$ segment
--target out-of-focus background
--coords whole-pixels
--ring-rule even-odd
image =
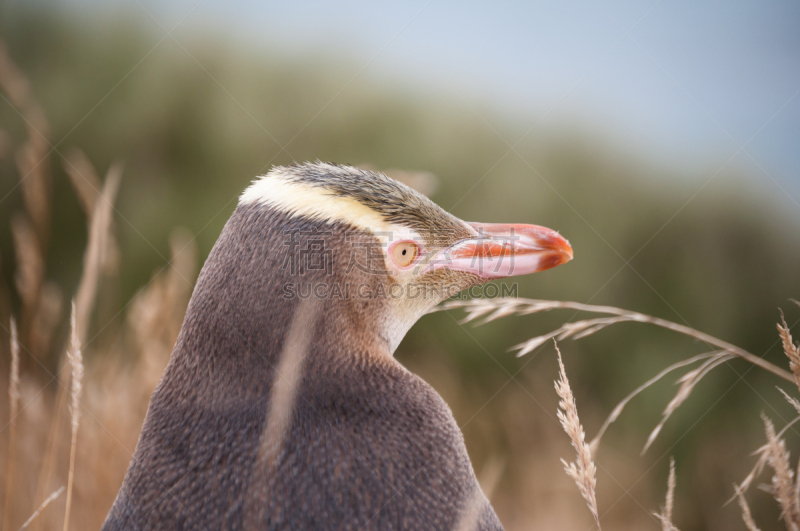
[[[50,492],[66,482],[69,442],[63,355],[67,339],[69,306],[82,278],[93,191],[75,192],[75,174],[97,173],[96,184],[117,161],[123,165],[112,226],[114,237],[103,263],[84,349],[87,366],[72,515],[73,528],[97,529],[112,502],[132,453],[150,394],[168,357],[196,274],[248,182],[274,165],[317,159],[404,172],[442,207],[467,221],[539,223],[561,231],[576,249],[573,263],[519,280],[518,296],[615,305],[692,326],[786,366],[774,326],[783,308],[790,327],[800,320],[800,262],[800,9],[796,2],[554,1],[523,4],[421,0],[400,5],[368,2],[229,3],[216,0],[35,1],[0,3],[0,35],[6,58],[0,62],[0,388],[7,397],[10,314],[19,320],[22,345],[22,381],[9,528],[17,529]],[[478,327],[460,324],[463,312],[427,315],[413,328],[396,353],[399,360],[434,386],[453,409],[477,472],[500,475],[490,497],[506,529],[591,529],[594,522],[558,459],[574,457],[556,418],[556,361],[552,343],[518,359],[507,348],[579,316],[567,311],[503,319]],[[759,411],[781,426],[795,415],[776,389],[786,383],[739,360],[720,366],[701,383],[644,456],[639,452],[676,389],[669,377],[634,401],[607,434],[597,456],[599,509],[604,529],[660,529],[652,514],[663,502],[670,455],[677,460],[675,524],[685,531],[743,529],[739,508],[725,503],[754,463],[751,453],[765,441]],[[645,325],[625,324],[560,346],[589,438],[623,396],[668,365],[708,349],[703,345]],[[779,509],[771,495],[753,490],[747,496],[762,529],[780,528]],[[63,494],[34,521],[42,530],[62,526]],[[8,478],[9,413],[5,397],[0,415],[0,460]],[[800,434],[789,430],[786,442],[796,455]]]

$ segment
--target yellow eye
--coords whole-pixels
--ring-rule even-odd
[[[394,245],[391,250],[392,257],[395,263],[400,267],[407,267],[415,260],[419,253],[419,248],[415,243],[407,241],[399,242]]]

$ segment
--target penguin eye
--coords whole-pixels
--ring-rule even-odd
[[[399,267],[407,267],[415,260],[419,253],[419,248],[415,243],[408,241],[402,241],[404,242],[399,242],[392,247],[391,254],[394,261]]]

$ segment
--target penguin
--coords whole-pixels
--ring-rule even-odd
[[[105,521],[103,530],[188,529],[468,529],[495,530],[503,527],[476,480],[461,433],[447,404],[429,385],[403,367],[392,355],[409,328],[436,304],[466,288],[494,279],[546,270],[573,259],[571,245],[555,231],[535,225],[467,223],[440,208],[422,194],[378,172],[319,162],[273,168],[246,188],[200,272],[170,361],[152,396],[137,446],[120,490]]]

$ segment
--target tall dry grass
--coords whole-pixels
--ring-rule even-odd
[[[668,478],[665,503],[660,512],[654,514],[662,524],[662,531],[679,531],[672,521],[672,515],[674,507],[674,494],[677,482],[676,478],[675,463],[674,458],[670,458],[670,470]]]
[[[139,292],[126,309],[126,319],[115,340],[100,352],[89,332],[91,325],[89,318],[94,295],[79,297],[91,290],[83,286],[96,284],[97,268],[90,265],[84,271],[94,271],[95,277],[83,275],[74,306],[69,348],[59,364],[59,372],[50,372],[43,382],[33,371],[19,373],[19,361],[14,361],[9,384],[9,425],[4,472],[6,479],[4,529],[19,529],[23,524],[30,529],[98,529],[120,486],[137,440],[150,397],[168,360],[179,330],[191,290],[185,279],[194,277],[197,268],[195,247],[189,235],[179,229],[171,238],[172,258],[170,266],[161,271]],[[34,354],[15,339],[12,343],[13,360]],[[103,232],[90,230],[88,249],[95,247]],[[84,368],[81,351],[91,356]],[[87,257],[100,255],[87,250]],[[67,497],[59,496],[66,487]]]
[[[126,305],[124,325],[117,330],[113,339],[100,345],[95,341],[101,331],[92,322],[98,292],[107,280],[117,275],[120,262],[113,218],[123,168],[118,164],[111,167],[102,181],[86,155],[74,148],[63,159],[64,167],[86,216],[88,238],[81,277],[73,299],[69,343],[53,367],[48,360],[62,315],[63,291],[49,279],[46,267],[52,205],[52,177],[50,158],[59,154],[49,140],[49,124],[26,79],[0,43],[0,89],[19,112],[28,136],[18,147],[4,133],[3,146],[5,153],[15,151],[24,210],[13,215],[11,227],[16,258],[15,287],[21,303],[19,334],[14,319],[1,314],[0,328],[10,337],[11,362],[8,371],[8,429],[1,431],[2,468],[3,530],[30,529],[99,529],[122,481],[137,440],[151,394],[167,362],[183,318],[197,269],[196,249],[190,234],[176,229],[171,239],[171,261]],[[0,310],[9,312],[6,304]]]
[[[75,462],[77,446],[77,438],[81,413],[81,399],[84,371],[84,367],[78,328],[77,327],[77,306],[74,302],[72,306],[70,344],[67,354],[71,369],[71,385],[70,392],[71,402],[70,406],[71,426],[69,469],[67,483],[66,505],[63,529],[66,531],[69,527],[69,517],[70,513],[74,480]]]
[[[597,452],[603,435],[610,424],[617,420],[629,401],[671,372],[695,364],[699,365],[678,378],[679,389],[662,413],[662,417],[646,441],[642,453],[650,447],[671,415],[680,407],[703,378],[715,368],[734,358],[743,359],[795,385],[800,393],[800,347],[794,341],[782,313],[777,330],[791,373],[741,348],[689,327],[640,313],[609,306],[598,306],[566,301],[511,299],[479,299],[466,301],[453,301],[443,304],[441,310],[463,308],[467,313],[466,322],[482,319],[481,325],[509,315],[527,315],[558,309],[568,309],[604,314],[610,316],[565,323],[554,331],[532,338],[511,348],[519,351],[519,356],[526,354],[550,340],[578,339],[589,336],[610,325],[631,321],[651,324],[686,335],[716,349],[670,365],[626,396],[611,412],[590,444],[585,443],[585,433],[579,419],[575,400],[568,382],[560,351],[556,344],[560,372],[555,384],[560,401],[558,417],[579,458],[573,463],[564,462],[566,472],[575,482],[599,530],[600,522],[596,498],[596,469],[593,459]],[[793,468],[783,435],[790,427],[800,420],[800,401],[779,388],[788,403],[794,407],[798,415],[777,432],[772,421],[762,413],[767,442],[755,452],[759,457],[753,469],[740,484],[734,486],[734,497],[738,499],[746,529],[758,529],[743,495],[767,465],[773,470],[771,484],[761,487],[773,496],[780,507],[787,531],[800,531],[800,461]],[[665,531],[678,531],[672,520],[676,481],[674,460],[671,460],[666,501],[662,511],[655,514]]]
[[[20,366],[19,345],[15,320],[11,317],[10,324],[10,346],[11,362],[9,374],[9,386],[8,390],[9,400],[9,421],[8,425],[9,439],[8,457],[6,468],[6,475],[3,529],[9,527],[12,488],[14,484],[14,473],[16,446],[16,433],[17,415],[19,411],[20,393]]]
[[[597,506],[596,493],[596,466],[594,462],[591,449],[585,440],[585,432],[578,415],[577,406],[567,377],[560,350],[555,344],[560,372],[559,378],[555,383],[555,388],[560,400],[557,415],[564,430],[570,438],[573,447],[578,455],[575,462],[568,462],[562,459],[566,474],[574,480],[592,515],[599,531],[601,528]]]
[[[0,156],[14,152],[25,209],[15,214],[10,225],[17,260],[14,284],[20,303],[18,333],[5,302],[0,301],[0,326],[9,335],[11,355],[3,385],[8,385],[8,429],[0,432],[0,466],[6,481],[0,482],[4,502],[3,529],[99,529],[119,489],[137,440],[150,397],[167,362],[181,324],[197,269],[196,251],[191,234],[177,229],[170,240],[171,260],[125,307],[123,325],[101,346],[96,340],[102,328],[93,320],[98,293],[107,280],[117,275],[120,262],[114,223],[115,201],[122,177],[122,167],[114,164],[102,179],[87,156],[75,148],[62,157],[50,144],[49,124],[28,83],[0,43],[0,89],[21,114],[28,137],[17,147],[8,135],[0,132]],[[604,433],[635,397],[672,372],[691,367],[679,380],[679,389],[645,444],[646,451],[668,420],[709,372],[732,358],[740,358],[800,386],[800,353],[785,322],[777,324],[790,372],[736,346],[690,328],[636,312],[616,308],[559,301],[511,300],[476,301],[445,303],[444,309],[465,308],[468,321],[483,318],[484,323],[510,315],[525,315],[564,308],[600,313],[604,316],[565,324],[548,334],[533,338],[515,347],[522,356],[551,339],[578,339],[620,322],[648,323],[693,337],[709,345],[709,351],[668,366],[632,392],[613,409],[593,439],[588,442],[559,352],[558,416],[578,455],[574,463],[563,462],[568,475],[574,480],[599,529],[602,519],[597,500],[596,456]],[[88,239],[80,282],[70,298],[74,300],[69,348],[63,348],[55,367],[48,364],[47,354],[54,350],[65,297],[63,290],[48,278],[47,260],[51,231],[53,177],[50,158],[59,155],[86,217]],[[800,401],[786,394],[799,416],[778,431],[765,416],[766,440],[752,472],[734,489],[747,530],[758,529],[744,495],[768,465],[774,471],[769,489],[781,507],[787,529],[798,529],[800,485],[782,436],[800,417]],[[520,491],[500,498],[498,507],[512,514],[509,505],[548,495],[552,510],[568,513],[573,506],[566,492],[552,489],[557,480],[540,472],[547,447],[530,448],[527,439],[518,437],[530,412],[519,409],[519,393],[499,398],[493,412],[514,429],[508,431],[509,447],[521,457],[518,468],[525,471],[513,486]],[[665,504],[656,516],[663,529],[674,530],[675,465],[671,462]],[[489,498],[505,469],[490,458],[481,482]],[[509,528],[552,527],[558,522],[520,518],[508,522]],[[437,388],[455,393],[458,385],[446,381],[445,369]],[[536,436],[551,428],[543,424]],[[545,482],[530,479],[544,475]]]

